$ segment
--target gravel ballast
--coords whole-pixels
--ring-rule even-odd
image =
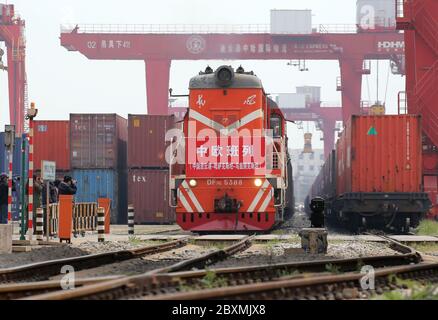
[[[73,248],[66,245],[60,246],[46,247],[34,249],[30,252],[17,253],[7,254],[0,255],[0,268],[7,268],[25,265],[33,263],[46,261],[49,260],[54,260],[82,256],[89,254],[86,250],[83,250],[79,248]]]

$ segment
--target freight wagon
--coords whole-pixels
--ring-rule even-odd
[[[408,231],[410,227],[416,227],[430,208],[430,201],[422,186],[421,117],[416,115],[396,115],[394,116],[353,116],[345,128],[336,145],[336,150],[331,152],[310,190],[306,203],[316,196],[322,196],[326,201],[326,217],[329,223],[339,224],[345,226],[354,231],[361,229],[393,229],[399,231]]]

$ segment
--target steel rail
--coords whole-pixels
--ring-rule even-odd
[[[26,283],[20,283],[14,284],[0,285],[0,300],[9,300],[22,298],[28,296],[46,293],[56,291],[63,290],[62,286],[62,282],[59,280],[49,280],[45,281]],[[123,276],[107,276],[103,277],[97,277],[81,279],[74,280],[74,287],[83,287],[83,286],[102,282],[121,278]]]
[[[361,280],[365,274],[357,273],[349,273],[340,275],[306,276],[301,278],[275,281],[237,286],[177,293],[143,297],[144,300],[191,300],[222,299],[335,299],[360,298],[360,292],[365,293],[361,286]],[[426,280],[433,282],[438,282],[438,263],[425,264],[386,268],[375,271],[374,277],[376,281],[374,290],[380,289],[381,292],[391,290],[399,287],[394,276],[404,279],[417,279],[424,282]]]
[[[228,257],[233,255],[246,249],[251,245],[251,241],[254,239],[255,235],[246,237],[237,243],[223,249],[222,249],[203,255],[199,257],[183,261],[170,266],[150,271],[145,275],[152,275],[161,274],[180,271],[181,270],[186,270],[192,268],[204,268],[209,265],[216,262],[224,260]]]
[[[136,298],[144,296],[155,296],[176,293],[184,287],[196,290],[203,287],[203,281],[209,272],[214,274],[216,279],[220,279],[228,286],[233,286],[258,282],[267,282],[280,279],[285,275],[295,274],[295,272],[326,272],[330,265],[340,272],[346,272],[355,271],[365,265],[370,265],[376,268],[404,265],[421,262],[421,256],[412,250],[408,253],[389,256],[376,256],[356,258],[323,260],[304,262],[286,263],[256,266],[240,267],[193,271],[174,272],[179,268],[188,268],[191,264],[182,263],[167,268],[160,269],[160,272],[167,271],[174,271],[167,274],[160,273],[155,270],[150,273],[109,282],[65,292],[32,297],[34,299],[113,299]],[[196,262],[199,258],[192,259]],[[232,247],[237,248],[234,244]]]
[[[33,296],[25,299],[38,300],[56,300],[79,299],[83,298],[92,299],[96,298],[105,299],[115,299],[120,298],[140,292],[147,291],[152,288],[163,286],[168,287],[175,284],[166,273],[185,270],[193,268],[203,268],[214,263],[225,259],[237,253],[247,249],[250,245],[255,236],[248,236],[236,243],[224,249],[220,249],[204,255],[177,263],[168,267],[156,269],[142,275],[136,276],[131,276],[96,284],[89,285],[78,289],[60,291],[41,295]]]
[[[0,269],[0,284],[13,282],[34,280],[35,281],[47,280],[52,276],[59,274],[62,267],[66,265],[72,266],[75,271],[98,267],[103,265],[121,261],[128,260],[166,251],[183,246],[187,244],[188,238],[185,238],[153,246],[149,246],[128,250],[113,251],[109,252],[55,260],[39,262],[21,266],[3,269]]]

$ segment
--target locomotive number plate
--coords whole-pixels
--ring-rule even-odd
[[[243,180],[241,179],[208,179],[207,181],[207,185],[210,186],[242,186],[243,184]]]

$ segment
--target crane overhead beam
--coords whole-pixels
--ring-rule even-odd
[[[60,42],[67,50],[79,52],[90,59],[101,60],[144,60],[146,65],[147,100],[148,114],[167,114],[170,66],[172,60],[336,60],[341,64],[343,119],[348,119],[351,115],[360,113],[362,75],[368,73],[363,64],[364,60],[374,59],[389,60],[404,54],[404,44],[403,35],[394,30],[377,32],[354,32],[355,28],[343,28],[340,33],[330,33],[330,28],[319,28],[316,32],[304,35],[284,34],[271,34],[260,28],[248,28],[239,32],[216,31],[212,33],[200,32],[196,33],[187,28],[175,29],[184,31],[172,33],[165,28],[158,26],[146,28],[141,25],[132,25],[126,29],[116,25],[98,26],[78,26],[61,30]],[[206,26],[203,30],[210,30]]]

